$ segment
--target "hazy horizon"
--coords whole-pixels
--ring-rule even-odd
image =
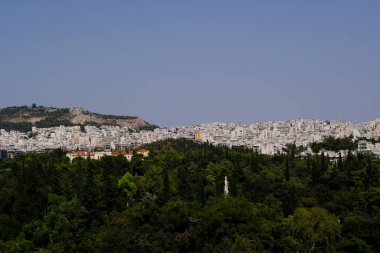
[[[352,121],[342,118],[331,118],[327,119],[321,118],[301,118],[303,117],[295,118],[291,118],[285,119],[287,118],[279,119],[272,119],[261,121],[245,121],[241,122],[237,121],[213,121],[195,122],[191,122],[187,124],[178,124],[168,125],[158,124],[154,122],[149,121],[149,119],[143,118],[138,115],[113,114],[111,113],[103,113],[104,115],[119,116],[134,116],[142,118],[142,119],[151,124],[154,124],[159,126],[160,127],[179,127],[193,125],[207,124],[218,123],[232,123],[236,124],[247,125],[257,123],[261,123],[274,122],[283,121],[302,120],[300,119],[307,120],[316,120],[327,121],[340,120],[351,123],[356,124],[364,123],[370,121],[378,120],[380,118],[379,117],[371,119],[364,121]],[[30,107],[34,105],[29,105],[25,104],[23,105],[12,105],[4,107],[0,107],[0,110],[6,108],[6,107],[21,106],[26,106]],[[40,105],[36,104],[36,106],[50,107],[54,108],[56,106],[46,105]],[[87,110],[93,113],[97,113],[99,112],[89,110],[85,108],[81,107],[78,107]],[[74,108],[74,106],[69,106],[65,107],[61,107],[60,109],[67,108]]]
[[[306,118],[326,120],[339,119],[358,123],[379,118],[380,95],[380,35],[378,31],[380,24],[380,2],[372,1],[361,2],[353,1],[294,1],[290,2],[278,1],[265,2],[255,1],[162,1],[158,2],[138,1],[64,1],[0,1],[0,29],[2,36],[0,43],[0,107],[33,104],[58,107],[82,107],[90,111],[106,114],[138,116],[149,122],[163,126],[178,126],[214,122],[233,122],[247,124],[257,122]]]

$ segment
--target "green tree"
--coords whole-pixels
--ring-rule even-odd
[[[285,178],[287,182],[289,182],[290,176],[290,169],[288,157],[286,157],[285,160]]]
[[[314,207],[309,209],[305,208],[300,208],[296,209],[293,215],[285,219],[284,222],[285,229],[290,231],[290,236],[293,237],[299,246],[299,250],[303,252],[334,252],[336,249],[336,241],[339,236],[341,231],[341,227],[336,216],[330,213],[325,209],[318,207]]]
[[[127,200],[128,201],[132,199],[136,193],[137,191],[137,187],[133,179],[132,173],[126,172],[122,178],[118,180],[118,188],[122,190],[122,193],[126,196]]]

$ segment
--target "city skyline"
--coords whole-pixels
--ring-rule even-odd
[[[0,107],[34,104],[59,107],[82,107],[94,112],[119,115],[134,115],[161,126],[171,126],[215,122],[230,122],[247,123],[306,118],[327,120],[340,119],[355,122],[363,122],[378,118],[380,78],[377,68],[380,62],[380,36],[376,31],[380,24],[378,13],[380,6],[378,2],[283,2],[230,1],[180,2],[173,1],[149,2],[116,1],[109,3],[99,1],[67,2],[37,1],[0,2],[0,28],[2,32],[0,43],[0,81],[2,89],[0,96]]]
[[[116,150],[122,150],[164,140],[183,138],[203,143],[208,143],[212,145],[230,147],[243,146],[264,154],[276,154],[289,144],[293,144],[311,149],[313,143],[323,141],[330,137],[348,141],[357,140],[365,140],[366,146],[358,144],[358,148],[365,150],[372,149],[378,156],[380,152],[380,142],[372,145],[367,140],[379,140],[380,132],[380,119],[359,124],[342,121],[328,121],[302,119],[300,120],[266,122],[247,125],[235,123],[213,123],[167,128],[157,128],[149,130],[134,131],[128,127],[111,125],[95,126],[67,126],[43,127],[32,127],[28,133],[17,131],[7,131],[0,128],[0,149],[5,150],[29,152],[43,152],[60,148],[71,151],[76,150],[101,150],[105,149]],[[357,145],[352,143],[351,148]]]

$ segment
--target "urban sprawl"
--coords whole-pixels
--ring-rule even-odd
[[[213,123],[167,128],[157,128],[152,131],[142,130],[138,131],[124,127],[108,126],[97,127],[93,126],[74,126],[68,127],[64,126],[48,128],[39,128],[33,127],[31,132],[25,133],[0,129],[0,145],[1,155],[10,157],[14,154],[19,152],[38,153],[56,149],[62,149],[66,151],[108,152],[128,150],[146,144],[167,139],[187,138],[200,142],[206,142],[213,145],[230,147],[239,146],[247,147],[258,153],[272,155],[282,153],[287,144],[291,143],[300,146],[308,147],[310,143],[323,141],[327,137],[332,136],[338,138],[345,137],[375,139],[380,138],[380,119],[357,124],[340,120],[325,121],[317,120],[298,119],[289,121],[273,121],[248,125],[233,123]],[[374,143],[366,141],[358,141],[358,151],[370,151],[380,156],[380,143]],[[337,152],[328,154],[331,157],[338,156]],[[343,150],[339,152],[343,156],[347,153]],[[312,152],[309,148],[306,152]]]

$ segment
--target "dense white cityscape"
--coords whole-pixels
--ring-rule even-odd
[[[152,131],[143,130],[139,131],[123,127],[113,126],[103,126],[99,128],[94,126],[87,126],[83,127],[77,126],[68,127],[64,126],[48,128],[39,128],[33,127],[30,133],[0,130],[0,150],[11,152],[39,152],[60,148],[67,151],[82,150],[88,151],[121,150],[131,148],[161,140],[183,138],[191,139],[200,142],[207,142],[213,145],[230,147],[237,146],[244,146],[250,148],[259,153],[271,155],[281,153],[286,144],[292,143],[306,147],[313,142],[318,142],[329,136],[337,137],[344,137],[351,136],[355,139],[359,138],[376,139],[380,137],[380,119],[357,124],[340,120],[327,121],[306,119],[285,121],[272,121],[247,125],[232,123],[213,123],[167,128],[157,128]],[[373,143],[361,141],[358,149],[380,153],[380,143]]]

